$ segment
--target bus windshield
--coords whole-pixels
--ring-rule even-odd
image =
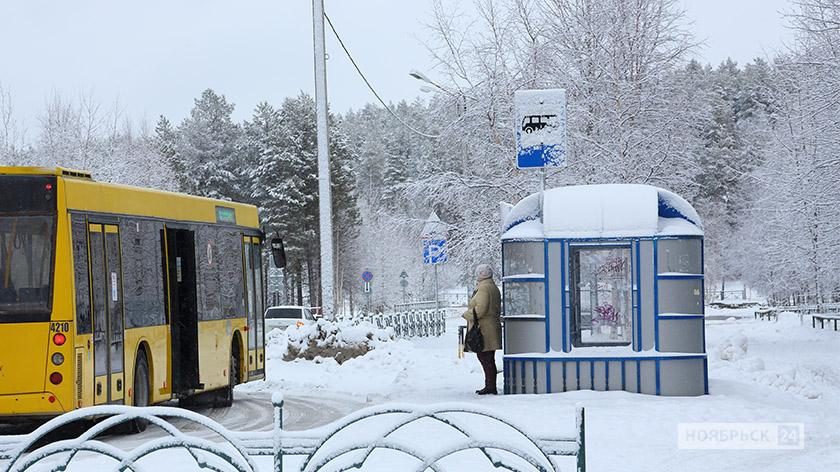
[[[42,315],[50,313],[55,216],[51,215],[0,215],[0,322],[13,321],[10,315],[20,315],[25,314]]]

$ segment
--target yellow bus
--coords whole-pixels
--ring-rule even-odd
[[[264,296],[261,245],[263,239],[255,206],[141,188],[95,182],[88,173],[59,168],[0,167],[0,419],[53,416],[81,407],[104,404],[148,405],[175,399],[210,398],[214,403],[231,404],[235,384],[264,377]]]

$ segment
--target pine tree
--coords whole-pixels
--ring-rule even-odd
[[[207,88],[197,100],[190,114],[181,124],[178,129],[177,155],[181,158],[184,171],[184,179],[182,191],[195,195],[224,199],[235,199],[244,193],[241,188],[243,179],[239,173],[241,169],[237,161],[237,144],[241,130],[232,120],[233,104],[227,102],[226,98]]]
[[[186,173],[183,162],[177,152],[177,132],[170,122],[165,116],[161,115],[155,128],[155,134],[152,140],[152,147],[163,160],[171,173],[175,177],[178,191],[185,191],[186,187]]]
[[[260,207],[262,220],[267,233],[280,235],[285,240],[289,266],[288,271],[301,293],[304,284],[309,295],[309,304],[319,304],[320,258],[317,152],[314,99],[303,93],[296,97],[286,99],[278,111],[265,102],[257,106],[253,118],[244,127],[244,159],[258,162],[249,174],[253,183],[250,194],[252,200]],[[331,152],[330,156],[334,231],[339,257],[335,259],[338,267],[346,257],[340,248],[348,246],[357,235],[358,217],[355,194],[355,178],[352,167],[352,155],[337,123],[331,116],[330,143]]]

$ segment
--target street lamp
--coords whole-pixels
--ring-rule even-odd
[[[423,73],[417,70],[413,69],[408,73],[411,77],[426,83],[432,86],[437,89],[446,93],[451,93],[445,89],[441,86],[433,81],[427,76]],[[421,87],[421,91],[427,93],[433,91],[428,87]]]

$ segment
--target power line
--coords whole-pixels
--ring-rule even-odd
[[[442,137],[440,135],[434,135],[422,132],[413,127],[396,114],[396,112],[389,107],[374,88],[364,74],[354,59],[335,28],[329,17],[325,11],[324,16],[332,31],[348,58],[364,82],[376,98],[389,113],[401,123],[404,127],[421,136],[434,139]]]

